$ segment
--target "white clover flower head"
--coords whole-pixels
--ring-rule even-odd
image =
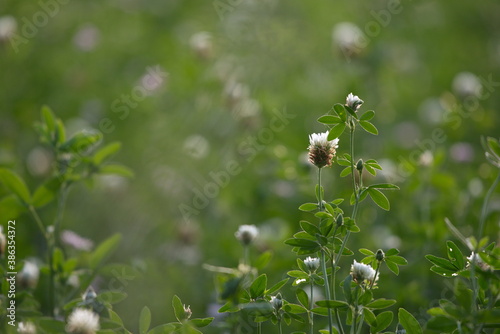
[[[279,292],[276,296],[272,296],[270,302],[273,307],[276,311],[280,310],[283,305],[282,297],[280,293]]]
[[[376,272],[370,265],[368,265],[362,263],[358,263],[355,259],[354,262],[352,266],[351,267],[351,274],[353,278],[353,279],[356,283],[360,284],[364,282],[369,283],[373,281],[375,278],[375,282],[378,278],[378,273],[376,278],[375,276]]]
[[[73,334],[95,334],[98,329],[100,328],[99,323],[99,317],[97,314],[90,310],[82,308],[75,308],[68,318],[66,327],[66,331]]]
[[[21,334],[36,334],[36,328],[34,324],[32,322],[28,321],[26,322],[19,322],[17,329],[17,332]]]
[[[37,284],[39,279],[40,272],[39,268],[35,262],[31,261],[25,261],[25,263],[22,270],[17,274],[19,282],[22,287],[30,288],[34,288]]]
[[[258,228],[254,225],[240,225],[238,229],[235,233],[235,237],[242,242],[244,246],[251,244],[253,241],[258,235]]]
[[[339,138],[329,141],[328,138],[328,132],[323,133],[314,133],[309,136],[309,143],[310,143],[308,148],[309,152],[309,161],[317,167],[320,168],[327,166],[331,166],[334,155],[335,156],[338,146]]]
[[[304,263],[307,268],[310,272],[310,273],[314,273],[319,267],[320,266],[320,262],[319,258],[313,258],[309,256],[304,261]]]
[[[350,107],[352,110],[356,111],[360,108],[359,107],[365,102],[358,97],[359,96],[354,95],[351,93],[349,93],[346,99],[346,106]]]
[[[473,261],[477,267],[484,271],[489,271],[491,270],[491,266],[484,262],[478,254],[474,252],[472,252],[470,256],[467,257],[468,262],[469,260],[469,265],[471,265]]]

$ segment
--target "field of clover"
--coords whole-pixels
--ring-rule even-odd
[[[500,55],[500,9],[498,1],[374,0],[309,2],[298,0],[222,0],[200,1],[160,0],[1,0],[0,9],[0,334],[119,334],[200,333],[208,334],[329,333],[500,334]]]
[[[399,266],[409,264],[397,248],[372,250],[362,247],[356,252],[349,248],[351,234],[362,233],[363,220],[358,217],[359,208],[368,197],[381,209],[390,211],[390,203],[383,191],[400,190],[396,185],[388,183],[371,183],[369,175],[374,176],[383,169],[376,160],[358,158],[355,148],[356,129],[378,136],[378,131],[372,120],[376,117],[373,110],[361,111],[364,101],[350,92],[344,104],[338,103],[317,120],[327,131],[309,135],[308,162],[316,168],[315,201],[302,204],[297,210],[310,213],[310,218],[299,222],[300,229],[284,242],[297,257],[296,263],[292,263],[283,280],[269,283],[265,268],[272,259],[271,251],[266,251],[254,260],[250,255],[260,230],[254,225],[241,225],[234,235],[242,247],[241,260],[236,268],[205,264],[203,268],[213,274],[217,299],[221,305],[215,326],[224,333],[285,333],[293,322],[298,324],[294,333],[424,333],[423,328],[428,332],[463,333],[495,333],[500,325],[500,279],[497,272],[500,268],[500,249],[484,234],[489,201],[500,180],[500,172],[485,195],[476,234],[466,237],[447,219],[446,224],[460,245],[446,240],[446,258],[429,254],[425,256],[432,265],[431,271],[453,281],[453,297],[439,300],[438,305],[427,310],[430,317],[423,325],[405,308],[389,309],[398,304],[397,300],[385,298],[379,291],[379,285],[390,285],[391,276],[380,281],[379,274],[386,269],[398,276]],[[102,139],[98,133],[80,131],[67,139],[64,123],[45,105],[41,111],[41,121],[34,125],[41,142],[53,151],[54,160],[52,176],[32,191],[18,174],[6,168],[0,169],[0,179],[10,194],[1,200],[13,209],[28,212],[33,226],[43,238],[45,255],[16,260],[16,220],[9,221],[6,231],[0,235],[0,248],[7,262],[1,266],[2,280],[2,328],[5,333],[75,333],[79,334],[132,333],[112,306],[126,298],[115,273],[128,271],[125,265],[105,263],[122,238],[119,234],[112,235],[92,250],[86,249],[85,239],[64,229],[64,210],[70,189],[79,183],[92,184],[95,175],[113,174],[133,178],[133,172],[125,166],[107,160],[121,148],[119,141],[101,145]],[[146,304],[137,316],[139,333],[200,333],[214,322],[214,317],[194,318],[190,308],[175,294],[172,300],[174,320],[151,328],[151,310]],[[334,163],[343,167],[339,177],[350,177],[353,193],[347,198],[337,198],[325,183],[322,176]],[[500,170],[500,141],[487,136],[483,140],[486,160]],[[56,208],[52,221],[44,223],[37,211],[54,201]],[[107,282],[101,292],[96,292],[92,285],[98,278]],[[338,153],[343,144],[339,139],[345,131],[348,135],[344,153]]]

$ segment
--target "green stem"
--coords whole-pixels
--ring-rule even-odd
[[[321,264],[324,280],[325,292],[325,296],[330,296],[330,290],[328,278],[327,273],[325,257],[325,252],[322,248],[321,253]],[[332,328],[333,326],[333,321],[331,312],[329,309],[328,315],[329,329],[329,333],[332,334],[333,332]]]
[[[35,209],[31,204],[29,207],[29,210],[42,234],[43,235],[46,242],[48,243],[48,235],[43,223],[42,222],[38,214]]]
[[[370,284],[369,288],[371,291],[373,287],[376,280],[377,276],[379,272],[380,266],[380,261],[378,261],[377,264],[377,266],[375,274],[373,279]]]
[[[57,211],[56,216],[54,222],[54,237],[55,245],[58,245],[60,242],[60,232],[63,216],[63,214],[66,202],[69,189],[69,184],[65,182],[62,183],[58,199]]]
[[[278,319],[278,322],[279,334],[282,334],[282,330],[281,319],[282,318]]]
[[[356,333],[358,310],[358,299],[359,285],[356,285],[355,291],[355,295],[354,302],[355,300],[354,309],[353,323],[351,329],[351,334],[352,334]]]
[[[261,322],[258,322],[258,334],[261,334],[262,332],[262,327],[261,324],[262,326]]]
[[[311,279],[310,290],[310,294],[309,313],[310,331],[311,334],[315,333],[314,332],[314,318],[313,320],[314,315],[311,311],[313,307],[313,288],[314,286],[312,278],[309,279]]]

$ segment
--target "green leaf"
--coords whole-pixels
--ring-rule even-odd
[[[104,160],[121,149],[121,142],[112,142],[99,149],[93,156],[93,161],[96,165],[100,165]]]
[[[378,131],[376,127],[371,123],[367,121],[359,121],[360,126],[366,131],[374,135],[378,135]]]
[[[44,122],[50,134],[54,133],[55,127],[55,121],[56,123],[55,117],[52,111],[48,106],[44,105],[41,110],[41,115]]]
[[[139,330],[141,334],[146,334],[149,329],[151,321],[151,313],[150,309],[146,306],[145,305],[141,311],[139,319]]]
[[[55,140],[57,145],[59,145],[63,144],[66,140],[66,133],[65,128],[63,123],[59,118],[58,120],[57,118],[56,123]]]
[[[298,247],[314,248],[319,246],[317,242],[310,240],[306,239],[292,238],[286,240],[285,243],[291,246]]]
[[[176,295],[174,295],[172,301],[172,308],[173,306],[175,316],[178,321],[181,322],[187,319],[187,315],[185,311],[184,312],[184,307],[182,303],[180,298]]]
[[[155,327],[148,332],[148,334],[167,334],[174,333],[175,330],[176,332],[176,327],[172,324],[163,324],[156,327]]]
[[[386,258],[387,257],[395,255],[397,255],[401,252],[399,250],[395,248],[393,248],[389,249],[386,253],[385,251]]]
[[[351,167],[347,167],[345,168],[344,168],[340,174],[340,177],[344,177],[350,175],[352,171],[352,168]]]
[[[366,321],[368,325],[372,327],[377,325],[376,318],[374,314],[371,310],[367,308],[363,308],[363,313],[365,320]]]
[[[358,249],[360,250],[358,251],[364,255],[374,255],[375,253],[370,250],[365,248],[360,248],[362,249]]]
[[[347,119],[347,113],[345,108],[344,105],[340,104],[335,104],[333,107],[334,110],[343,122],[345,122]]]
[[[304,278],[302,279],[308,278],[308,274],[300,270],[290,270],[292,271],[288,271],[287,274],[288,275],[291,277],[298,278]]]
[[[115,250],[119,243],[122,237],[121,234],[115,234],[100,244],[93,252],[90,257],[90,263],[89,265],[92,270],[96,270],[101,263]]]
[[[372,119],[375,115],[375,112],[373,110],[370,110],[366,111],[362,116],[361,114],[360,120],[364,121],[368,121]]]
[[[214,317],[210,317],[206,318],[199,318],[191,319],[190,322],[192,324],[196,327],[199,328],[208,326],[214,319]]]
[[[500,146],[499,141],[492,137],[487,137],[487,144],[493,154],[496,155],[497,158],[500,159]]]
[[[60,177],[53,177],[38,187],[35,191],[33,195],[32,202],[33,206],[36,208],[42,207],[47,204],[54,200],[60,188],[62,183]]]
[[[266,274],[262,274],[254,280],[249,289],[250,297],[255,300],[259,297],[263,297],[267,287],[267,278]]]
[[[270,261],[272,259],[273,253],[270,251],[266,251],[260,255],[255,261],[254,263],[254,267],[260,270],[264,268]]]
[[[66,325],[64,321],[59,321],[52,318],[48,318],[45,317],[37,319],[38,326],[42,329],[49,333],[64,333],[66,332],[65,327]]]
[[[87,131],[84,130],[76,134],[71,138],[67,141],[63,143],[60,147],[62,151],[75,153],[77,154],[81,154],[96,144],[101,140],[102,136],[100,133]]]
[[[328,308],[324,307],[316,307],[318,308],[313,308],[311,311],[312,313],[317,314],[323,316],[327,316],[329,313],[330,312]]]
[[[450,333],[456,329],[457,328],[457,324],[455,320],[449,318],[444,316],[435,316],[437,317],[433,317],[427,321],[426,326],[427,329],[441,332],[442,333]]]
[[[331,115],[325,115],[317,119],[318,122],[324,124],[329,125],[341,123],[342,121],[339,117]]]
[[[351,166],[351,162],[348,160],[340,158],[338,158],[337,161],[338,164],[342,166]]]
[[[317,305],[321,307],[332,308],[348,308],[348,306],[350,305],[343,301],[333,300],[319,300],[321,301],[317,301],[316,304]]]
[[[368,187],[368,188],[381,189],[399,190],[400,188],[397,186],[393,184],[386,183],[383,183],[379,184],[375,184]]]
[[[303,307],[309,308],[309,299],[307,294],[304,290],[299,288],[299,289],[296,290],[296,295],[297,299]]]
[[[366,307],[368,307],[374,309],[383,309],[391,306],[395,304],[396,302],[396,300],[390,300],[382,298],[375,300],[367,304]]]
[[[111,304],[115,304],[120,302],[126,299],[127,295],[125,292],[114,290],[116,291],[106,291],[98,295],[97,299],[102,302]]]
[[[385,263],[386,263],[387,266],[394,274],[399,275],[399,269],[398,265],[391,261],[386,259]]]
[[[301,305],[289,303],[284,306],[284,310],[287,312],[294,314],[299,314],[308,312],[307,311],[307,309]]]
[[[377,333],[382,331],[388,327],[392,322],[393,318],[393,313],[390,311],[386,311],[381,313],[376,316],[376,326],[372,327],[372,331],[373,333]]]
[[[386,255],[386,261],[390,261],[395,263],[399,265],[407,265],[408,263],[406,259],[400,256],[391,256],[387,257]]]
[[[110,164],[102,166],[99,169],[99,173],[102,174],[113,174],[125,177],[132,178],[134,175],[133,171],[127,167],[117,164]]]
[[[305,232],[312,236],[314,236],[319,233],[321,233],[318,227],[317,226],[306,221],[302,221],[301,220],[300,225]]]
[[[313,211],[318,209],[318,204],[316,203],[304,203],[306,204],[302,204],[299,208],[299,210],[308,212],[309,211]]]
[[[453,264],[460,270],[465,268],[465,262],[464,257],[462,253],[456,244],[451,241],[447,241],[446,243],[447,245],[447,249],[448,257]]]
[[[370,291],[372,290],[367,290],[359,297],[358,302],[358,304],[361,305],[365,305],[369,303],[373,298],[373,293]]]
[[[346,128],[346,124],[344,123],[340,123],[330,129],[327,139],[328,140],[330,141],[340,137]]]
[[[447,259],[441,258],[430,254],[425,256],[425,258],[435,265],[444,269],[446,269],[452,271],[456,271],[459,269],[456,265]]]
[[[0,199],[0,211],[3,217],[9,217],[10,219],[14,219],[18,217],[23,212],[27,210],[27,208],[22,202],[19,197],[14,194],[9,195],[4,197]]]
[[[352,276],[350,275],[348,275],[345,279],[343,283],[343,290],[346,301],[350,304],[352,304],[351,284],[352,280]]]
[[[358,115],[357,114],[353,109],[346,105],[344,107],[347,112],[353,117],[356,119],[358,119]]]
[[[398,318],[399,322],[404,328],[407,332],[407,333],[416,334],[421,334],[423,333],[419,323],[418,322],[409,312],[402,308],[400,308],[398,312]]]
[[[265,294],[268,295],[273,294],[281,289],[289,280],[289,278],[287,278],[280,281],[267,290]]]
[[[390,206],[389,202],[387,198],[383,193],[376,189],[372,188],[368,189],[368,192],[373,201],[380,207],[385,210],[388,211],[390,210]]]
[[[433,272],[444,277],[450,278],[456,276],[457,274],[456,270],[450,270],[437,266],[433,266],[429,269]]]
[[[17,196],[26,204],[31,204],[31,196],[28,188],[23,180],[19,175],[8,169],[4,168],[0,168],[0,179],[7,188]]]

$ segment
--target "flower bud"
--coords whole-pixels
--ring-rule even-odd
[[[344,215],[340,214],[337,216],[336,223],[337,227],[338,227],[342,226],[344,222],[343,220],[343,216]]]
[[[38,283],[40,272],[38,265],[31,261],[25,261],[25,263],[22,270],[17,274],[17,278],[19,283],[21,287],[26,288],[35,288]]]
[[[361,173],[363,169],[364,165],[363,160],[361,159],[359,159],[356,165],[356,169]]]
[[[359,98],[360,97],[354,95],[351,93],[347,96],[346,101],[346,106],[350,107],[353,111],[357,111],[362,104],[365,102]]]
[[[186,319],[188,319],[192,316],[192,312],[189,305],[187,307],[184,305],[183,304],[184,314]]]
[[[96,292],[95,291],[92,287],[93,286],[89,286],[85,292],[82,296],[83,301],[87,304],[89,304],[93,302],[97,296]]]
[[[384,260],[385,256],[384,252],[380,249],[378,249],[375,256],[376,260],[380,262]]]
[[[271,299],[271,304],[276,311],[279,311],[282,307],[283,303],[281,293],[279,293],[275,296],[272,296]]]
[[[314,273],[319,268],[320,264],[320,262],[318,258],[314,258],[308,257],[304,260],[305,267],[306,266],[310,273]]]

